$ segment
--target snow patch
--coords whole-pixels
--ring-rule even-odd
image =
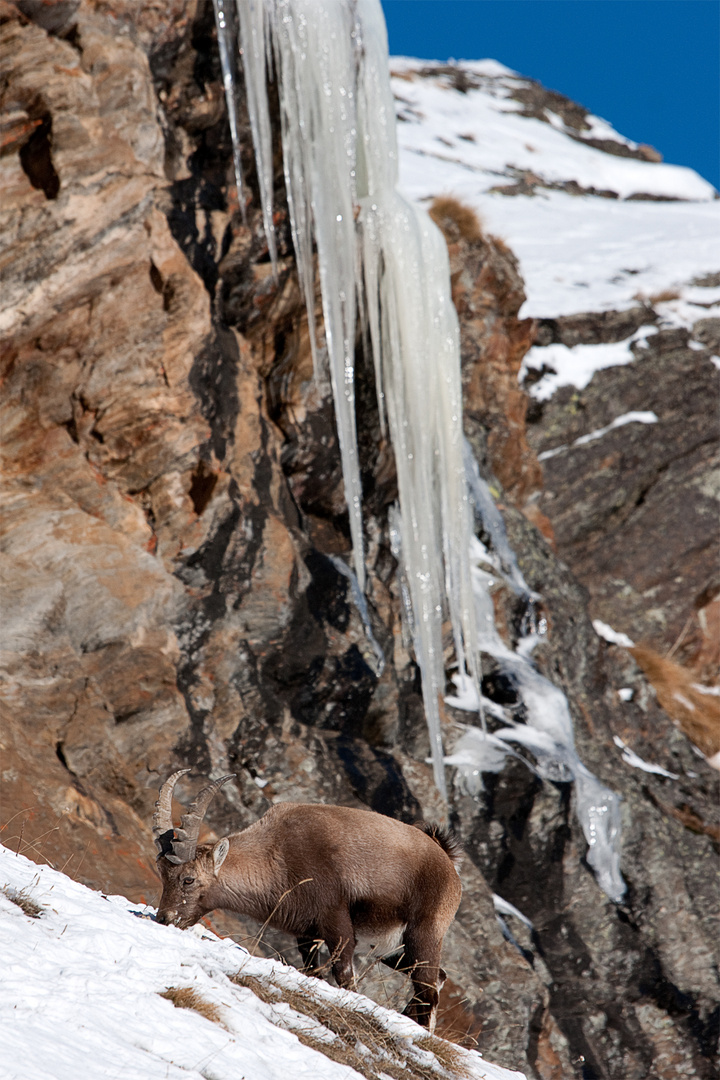
[[[618,645],[625,648],[634,648],[634,642],[625,634],[621,632],[617,632],[607,624],[599,620],[593,620],[593,627],[596,633],[608,643]]]
[[[427,1044],[427,1032],[412,1021],[379,1006],[359,994],[343,991],[275,962],[254,957],[229,939],[220,939],[200,925],[187,932],[154,923],[153,910],[118,896],[108,897],[86,888],[47,866],[39,866],[0,845],[0,885],[25,893],[43,909],[40,918],[30,918],[0,890],[0,946],[5,964],[0,992],[0,1055],[2,1076],[8,1080],[73,1080],[88,1076],[111,1076],[116,1080],[239,1080],[287,1080],[288,1076],[313,1080],[361,1080],[360,1073],[299,1041],[296,1031],[330,1044],[337,1038],[329,1028],[287,1004],[262,1002],[249,987],[232,982],[233,976],[286,988],[306,1000],[320,999],[351,1023],[366,1016],[385,1029],[389,1045],[395,1045],[409,1070],[422,1064],[441,1079],[448,1076],[432,1052],[416,1043]],[[524,1080],[523,1075],[484,1061],[478,1053],[452,1047],[471,1080]],[[217,1023],[191,1008],[178,1008],[160,995],[169,988],[188,988],[216,1011]],[[368,1054],[368,1063],[380,1073],[384,1062]]]
[[[407,76],[392,83],[404,121],[398,127],[401,186],[420,204],[440,195],[451,195],[478,211],[488,231],[503,238],[518,258],[527,293],[521,316],[544,318],[592,311],[621,310],[668,290],[683,290],[686,283],[717,271],[717,237],[720,230],[720,204],[711,185],[689,169],[611,155],[577,141],[556,115],[551,125],[520,115],[521,106],[509,96],[528,81],[489,61],[456,65],[479,83],[460,93],[445,74],[407,80],[427,65],[420,61],[391,59],[392,68]],[[536,194],[508,196],[491,189],[507,187],[525,176],[553,184],[575,183],[576,190],[605,189],[618,193],[615,199],[536,188]],[[583,135],[636,146],[599,118],[587,116],[590,129]],[[644,195],[687,202],[626,201]],[[688,298],[706,303],[699,287]]]
[[[672,773],[657,765],[646,762],[627,746],[619,736],[613,736],[613,740],[616,746],[622,750],[622,758],[625,763],[633,767],[649,773],[660,775],[670,779],[679,779],[678,775]]]
[[[659,422],[657,415],[651,411],[632,411],[618,417],[606,426],[580,437],[570,444],[566,444],[556,448],[542,452],[538,456],[539,461],[547,460],[566,450],[575,448],[584,445],[601,438],[612,430],[630,423],[653,424]]]
[[[569,385],[581,389],[587,386],[596,372],[614,366],[624,366],[636,359],[630,347],[635,342],[641,343],[658,330],[656,326],[644,326],[628,338],[619,342],[589,345],[582,344],[571,347],[558,343],[542,346],[533,346],[524,357],[518,375],[518,380],[522,382],[530,370],[546,371],[542,376],[529,390],[530,396],[540,401],[548,400],[560,387]]]

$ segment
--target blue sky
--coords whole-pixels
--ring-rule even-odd
[[[626,137],[655,146],[669,163],[691,166],[720,189],[720,3],[716,0],[383,0],[391,53],[439,60],[492,58],[561,92],[612,123]]]

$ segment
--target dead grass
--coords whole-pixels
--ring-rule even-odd
[[[206,1000],[195,989],[188,987],[183,988],[177,987],[172,987],[158,994],[163,998],[171,1001],[176,1008],[193,1010],[214,1023],[224,1026],[222,1014],[220,1007]]]
[[[628,650],[655,690],[659,704],[688,737],[708,758],[720,752],[720,699],[712,695],[700,693],[694,685],[696,679],[687,669],[647,647],[637,646]]]
[[[432,1035],[427,1035],[415,1040],[416,1045],[422,1049],[432,1053],[445,1069],[453,1075],[462,1076],[466,1074],[463,1051],[454,1043],[442,1038]]]
[[[5,886],[0,890],[9,900],[15,904],[30,918],[40,918],[44,912],[43,907],[31,899],[26,889],[18,891],[9,886]]]
[[[662,303],[680,299],[680,294],[677,290],[667,289],[648,296],[639,293],[633,298],[643,303],[652,306]]]
[[[249,989],[262,1001],[269,1005],[286,1004],[298,1016],[290,1021],[285,1013],[281,1022],[306,1045],[322,1053],[333,1061],[347,1065],[369,1080],[378,1080],[380,1075],[398,1080],[438,1080],[442,1077],[462,1079],[468,1076],[464,1058],[465,1051],[439,1038],[419,1032],[419,1037],[411,1041],[394,1037],[376,1015],[350,1006],[339,1007],[308,989],[300,990],[241,972],[230,978],[235,984]],[[424,1063],[417,1051],[433,1054],[436,1063]],[[302,1017],[307,1018],[308,1024],[304,1026]]]
[[[455,198],[448,196],[434,198],[428,213],[441,230],[449,243],[456,243],[461,238],[469,242],[477,241],[483,239],[483,231],[479,217],[473,209],[462,204]]]

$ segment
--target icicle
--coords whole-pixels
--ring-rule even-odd
[[[362,592],[365,586],[360,475],[355,420],[354,359],[356,317],[356,257],[354,207],[357,128],[355,99],[357,26],[351,6],[334,0],[276,0],[268,3],[267,28],[272,37],[278,78],[285,176],[292,233],[311,330],[316,377],[320,374],[318,350],[314,340],[314,283],[312,237],[316,240],[326,341],[356,573]]]
[[[421,673],[437,786],[446,794],[439,709],[445,683],[442,646],[443,617],[450,615],[459,667],[469,666],[480,701],[478,662],[467,553],[471,517],[462,459],[462,410],[457,320],[450,296],[448,256],[444,238],[427,216],[404,201],[396,191],[397,159],[394,105],[389,85],[387,39],[379,0],[264,0],[238,0],[250,113],[266,226],[271,218],[271,180],[265,54],[272,50],[278,82],[286,189],[299,275],[308,311],[316,377],[322,361],[314,336],[314,270],[311,241],[316,241],[325,333],[358,585],[364,594],[361,488],[355,424],[354,359],[357,297],[363,301],[362,323],[372,346],[382,433],[389,429],[398,465],[399,511],[398,535],[402,535],[403,580],[412,611],[412,636]]]
[[[233,150],[233,159],[238,201],[244,222],[246,216],[238,126],[235,77],[234,72],[233,56],[237,46],[234,31],[229,18],[229,7],[232,0],[213,0],[213,4],[218,38],[218,44]]]
[[[388,58],[384,27],[371,0],[358,3],[363,29],[362,72],[358,90],[359,141],[357,179],[364,290],[381,415],[386,414],[397,466],[403,575],[412,603],[415,653],[420,669],[437,786],[445,791],[439,705],[445,681],[442,647],[442,625],[445,612],[450,614],[459,669],[464,670],[466,658],[479,694],[479,678],[467,548],[470,532],[470,513],[462,455],[462,408],[457,317],[450,296],[448,255],[445,239],[426,214],[407,203],[396,191],[397,171],[394,106],[387,76]]]
[[[538,601],[541,597],[529,588],[519,568],[515,554],[508,541],[505,525],[487,484],[480,474],[478,465],[469,442],[463,439],[463,455],[468,485],[476,513],[489,537],[493,548],[499,557],[509,583],[517,595],[529,601]]]
[[[250,121],[254,145],[264,227],[274,275],[277,280],[277,247],[273,216],[273,179],[272,136],[266,87],[267,72],[266,59],[265,10],[263,0],[236,0],[237,16],[241,40],[243,44],[243,63]],[[216,5],[223,0],[215,0]]]
[[[362,620],[366,636],[374,654],[375,660],[373,668],[378,679],[385,668],[385,659],[383,651],[373,632],[366,598],[360,587],[356,576],[340,556],[330,555],[329,559],[338,571],[350,581],[352,598]]]

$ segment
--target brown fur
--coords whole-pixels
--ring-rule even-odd
[[[402,937],[402,948],[384,961],[392,967],[409,973],[415,993],[405,1012],[429,1029],[434,1026],[439,990],[446,975],[439,966],[442,941],[460,902],[461,886],[448,849],[455,851],[449,834],[431,825],[426,832],[374,812],[338,806],[284,803],[275,806],[249,828],[212,844],[198,847],[194,860],[176,866],[162,856],[157,860],[164,886],[157,921],[187,928],[216,907],[234,911],[296,936],[306,971],[315,969],[319,946],[324,942],[331,953],[333,975],[341,987],[354,986],[353,953],[359,935],[375,940]]]
[[[459,864],[461,857],[461,844],[457,837],[449,827],[445,827],[434,823],[427,823],[422,822],[415,823],[415,827],[424,832],[440,846],[454,863]]]

